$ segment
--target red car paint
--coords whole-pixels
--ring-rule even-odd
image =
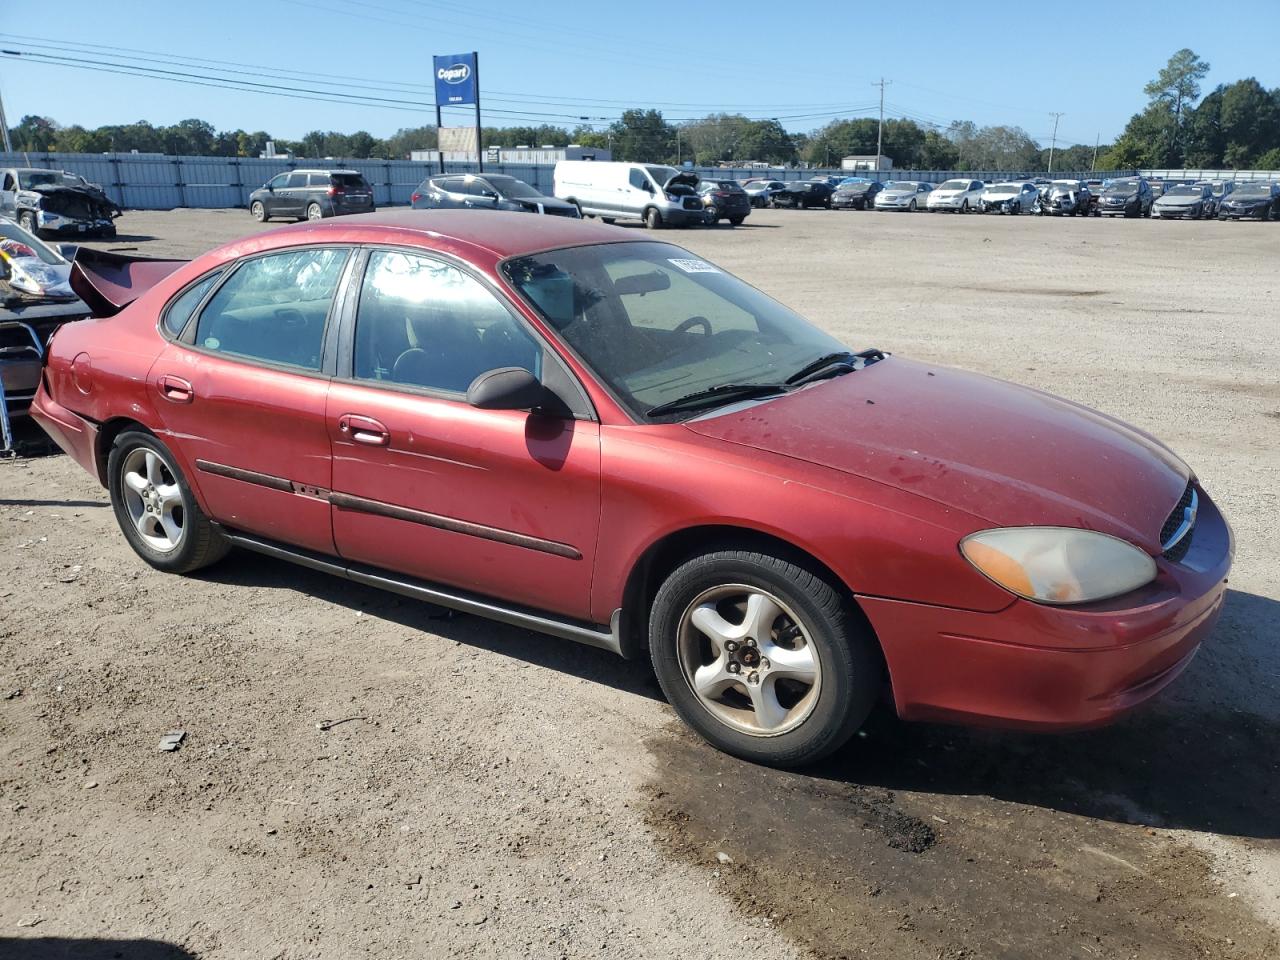
[[[634,240],[633,233],[576,220],[451,211],[407,212],[341,218],[269,231],[211,252],[158,281],[115,317],[68,325],[56,335],[32,413],[62,447],[104,482],[105,446],[124,422],[140,423],[168,444],[205,512],[228,527],[355,563],[367,564],[590,624],[608,625],[621,610],[623,652],[637,651],[647,619],[647,563],[673,538],[706,542],[731,530],[773,537],[810,554],[839,576],[866,615],[883,650],[898,711],[903,717],[1059,729],[1101,724],[1157,692],[1187,664],[1219,614],[1233,551],[1231,529],[1199,486],[1200,517],[1190,552],[1176,564],[1160,557],[1159,530],[1191,478],[1186,466],[1155,440],[1102,414],[1026,388],[894,357],[770,401],[717,411],[677,424],[636,423],[504,281],[498,267],[506,257],[573,245]],[[212,268],[253,253],[313,243],[408,246],[457,258],[490,281],[559,354],[591,398],[596,420],[556,420],[245,363],[166,341],[156,320],[174,294]],[[1158,578],[1132,595],[1065,609],[1019,600],[974,570],[959,554],[959,539],[983,528],[1030,524],[1078,526],[1122,537],[1156,557]],[[273,489],[200,467],[198,460],[289,481]],[[83,352],[92,359],[92,387],[78,388],[70,365]],[[351,506],[358,498],[390,506],[379,516]]]

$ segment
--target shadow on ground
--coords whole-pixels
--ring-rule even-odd
[[[154,940],[124,940],[104,939],[48,938],[23,939],[0,937],[0,958],[7,960],[196,960],[196,955],[176,945]]]
[[[402,598],[391,593],[239,549],[222,562],[194,575],[214,582],[252,587],[269,587],[289,589],[387,621],[608,686],[630,694],[658,700],[663,696],[647,662],[628,662],[607,651],[472,616],[457,614],[425,602]]]

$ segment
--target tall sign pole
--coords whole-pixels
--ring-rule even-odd
[[[434,84],[441,171],[444,172],[444,141],[439,135],[443,131],[442,118],[442,108],[446,106],[455,107],[474,105],[475,113],[475,135],[478,167],[483,172],[483,158],[481,150],[481,112],[477,73],[478,53],[474,51],[466,54],[433,56]]]
[[[478,171],[482,173],[484,169],[483,152],[481,137],[481,112],[478,76],[478,52],[471,53],[474,78],[475,131]]]

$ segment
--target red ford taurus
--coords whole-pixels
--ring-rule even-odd
[[[1102,724],[1158,692],[1186,667],[1218,618],[1234,547],[1229,526],[1186,465],[1157,440],[1104,415],[1031,389],[842,344],[742,281],[678,247],[593,223],[507,214],[405,211],[281,228],[225,246],[190,263],[101,258],[77,268],[77,288],[101,317],[67,326],[54,337],[33,414],[61,446],[108,488],[124,536],[151,566],[180,574],[214,562],[235,545],[436,603],[636,657],[647,650],[669,702],[691,726],[720,749],[777,766],[810,762],[844,743],[885,690],[902,718],[1059,730]]]

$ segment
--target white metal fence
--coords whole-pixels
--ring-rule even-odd
[[[66,169],[102,186],[122,207],[136,209],[168,209],[180,207],[230,208],[247,206],[249,194],[276,174],[296,168],[339,167],[360,171],[372,185],[378,206],[407,205],[416,186],[439,169],[435,164],[403,160],[382,160],[192,157],[128,154],[0,153],[0,165]],[[1036,172],[923,170],[901,170],[853,173],[836,169],[746,168],[694,168],[700,176],[725,179],[767,177],[782,180],[800,180],[822,175],[872,176],[880,179],[918,180],[937,183],[954,177],[995,180],[1049,175]],[[1164,179],[1280,179],[1280,171],[1144,170],[1113,171],[1054,171],[1052,178],[1095,179],[1139,174]],[[553,164],[486,164],[486,170],[516,176],[548,194],[552,193]],[[476,163],[446,162],[447,173],[477,172]]]

